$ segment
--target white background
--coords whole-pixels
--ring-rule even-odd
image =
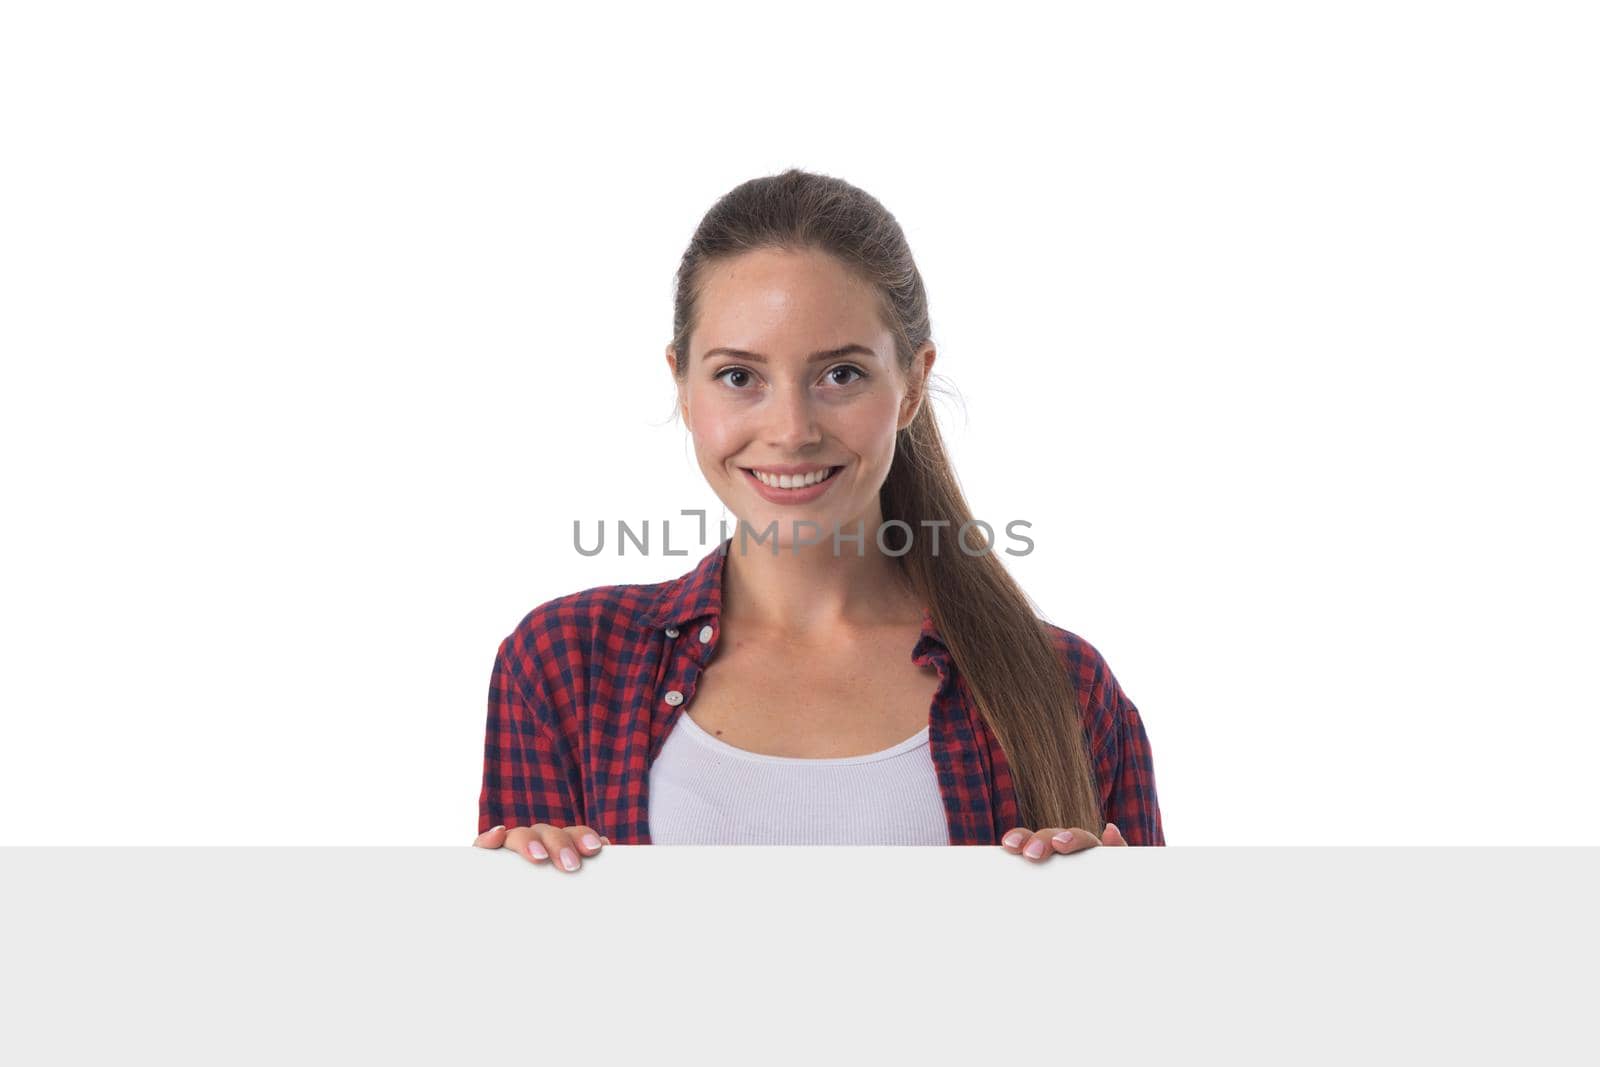
[[[1037,551],[1010,566],[1046,616],[1098,646],[1145,717],[1169,844],[1597,844],[1595,431],[1600,167],[1595,15],[1582,3],[1022,4],[991,10],[906,4],[710,5],[352,4],[10,5],[0,17],[0,421],[5,509],[0,560],[0,843],[466,844],[475,831],[489,671],[497,644],[536,603],[586,586],[674,577],[698,558],[578,556],[571,524],[721,510],[696,468],[663,361],[676,260],[704,209],[735,183],[793,165],[841,176],[881,198],[904,225],[930,291],[944,398],[936,407],[976,514],[1033,521]]]

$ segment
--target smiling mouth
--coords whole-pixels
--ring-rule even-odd
[[[776,475],[749,468],[740,468],[769,488],[780,490],[809,488],[829,480],[842,470],[843,466],[831,466],[803,475]]]

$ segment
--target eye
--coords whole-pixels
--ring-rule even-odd
[[[840,365],[829,370],[828,375],[837,385],[850,385],[866,377],[865,373],[852,365]],[[831,377],[843,371],[856,376],[842,382]]]
[[[734,375],[740,375],[747,379],[750,375],[749,371],[741,367],[728,367],[714,375],[714,380],[722,380],[725,376]],[[727,383],[738,389],[742,389],[744,385],[735,383],[730,377]]]

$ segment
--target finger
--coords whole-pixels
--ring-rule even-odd
[[[1032,862],[1043,862],[1056,853],[1051,843],[1051,836],[1059,832],[1063,828],[1046,828],[1035,832],[1024,842],[1021,852],[1024,857]]]
[[[1114,823],[1108,822],[1102,838],[1102,844],[1109,846],[1121,846],[1128,847],[1129,844],[1119,829]]]
[[[581,855],[575,834],[569,829],[551,827],[547,830],[542,839],[554,860],[557,867],[567,873],[575,873],[581,868]]]
[[[1061,830],[1051,836],[1050,840],[1056,852],[1066,854],[1098,846],[1102,843],[1096,836],[1081,828],[1073,827]]]
[[[568,834],[572,837],[581,853],[586,856],[593,855],[599,852],[605,843],[598,833],[586,825],[576,825],[566,829]]]
[[[549,828],[547,824],[540,823],[529,827],[516,827],[508,831],[503,847],[513,851],[526,860],[538,864],[548,861],[550,853],[542,838],[543,831]]]
[[[1026,843],[1031,835],[1031,831],[1021,827],[1017,827],[1007,832],[1001,839],[1001,847],[1012,853],[1020,853],[1022,848]]]
[[[507,831],[505,826],[500,825],[491,828],[476,837],[473,843],[475,848],[496,849],[502,847]]]

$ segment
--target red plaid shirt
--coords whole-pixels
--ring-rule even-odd
[[[650,768],[680,714],[687,708],[720,636],[721,582],[728,541],[723,542],[686,575],[657,584],[602,586],[556,598],[532,610],[499,646],[490,685],[478,833],[497,825],[587,825],[617,844],[650,844],[647,795]],[[1003,751],[977,709],[928,612],[911,655],[916,664],[933,664],[942,678],[929,712],[929,743],[953,845],[992,845],[1020,822],[1011,776]],[[1046,623],[1078,688],[1085,735],[1105,817],[1119,827],[1130,845],[1164,845],[1150,747],[1139,714],[1094,646],[1065,630]]]

